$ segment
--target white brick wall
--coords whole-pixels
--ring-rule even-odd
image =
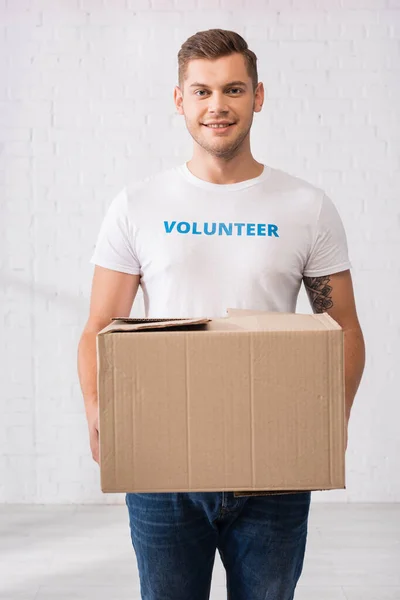
[[[347,459],[348,490],[313,495],[316,501],[400,501],[399,370],[400,321],[396,303],[400,292],[400,218],[399,205],[400,163],[399,84],[400,4],[398,0],[222,0],[0,0],[0,71],[1,219],[0,223],[2,335],[1,352],[2,378],[0,405],[0,502],[76,503],[123,503],[123,496],[101,495],[97,467],[91,459],[82,402],[76,372],[76,346],[87,314],[92,268],[88,262],[105,208],[127,179],[138,178],[189,159],[193,143],[174,107],[172,92],[177,79],[176,55],[182,42],[198,30],[219,27],[240,32],[259,57],[259,75],[267,90],[263,113],[255,115],[251,145],[256,159],[278,167],[324,187],[338,205],[348,233],[359,316],[364,330],[368,353],[365,376],[353,410]],[[310,312],[303,293],[297,310]],[[134,308],[137,315],[142,311],[140,298]]]

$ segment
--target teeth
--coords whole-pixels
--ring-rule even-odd
[[[224,128],[230,125],[231,124],[216,124],[214,125],[207,125],[208,127],[215,128]]]

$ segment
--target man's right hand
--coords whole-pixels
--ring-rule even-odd
[[[99,464],[100,459],[99,452],[99,427],[97,381],[97,364],[96,339],[99,332],[108,324],[115,315],[120,317],[129,316],[140,282],[140,275],[132,275],[104,268],[96,265],[93,278],[89,317],[80,339],[78,351],[78,373],[85,404],[86,415],[88,424],[91,450],[94,461]]]
[[[92,455],[95,462],[99,464],[99,423],[98,408],[98,404],[94,404],[93,406],[87,409],[87,419],[89,432],[90,444]]]

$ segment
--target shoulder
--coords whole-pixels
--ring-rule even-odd
[[[132,180],[127,183],[125,187],[125,194],[128,201],[132,201],[139,195],[158,195],[161,190],[165,190],[167,186],[171,185],[176,179],[176,168],[169,168],[149,175],[139,180]]]
[[[270,184],[270,191],[279,195],[283,204],[286,200],[286,207],[292,209],[296,209],[306,213],[310,218],[318,220],[323,215],[331,215],[336,213],[337,209],[334,203],[328,194],[320,187],[306,180],[278,169],[271,169]]]
[[[161,171],[154,174],[148,175],[140,179],[136,179],[128,180],[116,193],[112,198],[109,207],[109,213],[118,216],[129,216],[132,212],[136,212],[139,208],[148,207],[152,204],[150,199],[156,199],[160,198],[160,192],[165,191],[166,187],[173,177],[173,169]]]
[[[279,169],[271,168],[270,176],[268,180],[271,189],[279,193],[291,195],[296,199],[300,199],[302,198],[312,200],[318,199],[320,200],[324,193],[322,189],[306,180]]]

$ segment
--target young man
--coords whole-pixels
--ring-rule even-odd
[[[256,57],[239,34],[222,30],[201,31],[187,40],[179,52],[179,85],[174,92],[175,103],[195,143],[191,161],[126,187],[114,200],[103,223],[92,260],[95,266],[89,319],[82,336],[79,349],[79,372],[85,403],[93,459],[99,461],[95,336],[115,315],[128,317],[139,285],[143,288],[146,317],[223,317],[228,307],[287,312],[295,312],[296,300],[303,280],[314,312],[327,312],[345,329],[345,371],[347,420],[364,367],[364,345],[355,307],[345,233],[339,216],[331,200],[319,189],[302,180],[255,161],[250,151],[250,132],[254,112],[260,112],[264,101],[263,83],[258,83]],[[233,492],[207,493],[126,494],[132,540],[138,563],[143,600],[206,600],[209,596],[214,559],[217,548],[226,569],[229,600],[291,600],[303,566],[311,493],[235,497]]]

